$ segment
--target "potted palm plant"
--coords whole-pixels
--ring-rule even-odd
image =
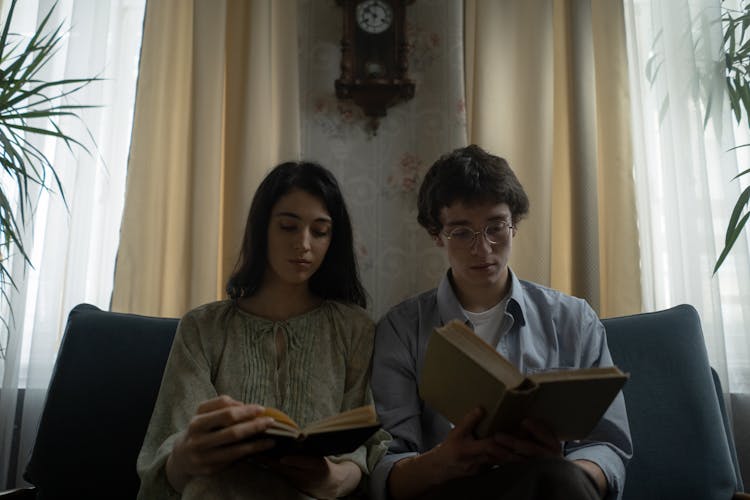
[[[98,78],[45,80],[41,75],[60,46],[64,33],[61,25],[51,26],[50,21],[54,6],[48,11],[31,37],[12,34],[10,28],[17,0],[12,0],[0,34],[0,310],[6,307],[10,314],[0,316],[0,330],[7,335],[0,335],[0,360],[4,357],[5,344],[13,318],[9,292],[18,286],[11,272],[11,259],[21,258],[24,266],[33,265],[22,236],[33,217],[33,209],[40,190],[51,190],[64,199],[63,187],[53,164],[34,138],[52,138],[63,142],[71,149],[79,147],[88,152],[84,144],[61,129],[59,121],[64,117],[78,117],[78,111],[90,106],[68,103],[68,97]]]
[[[723,16],[724,50],[727,90],[732,112],[738,124],[745,127],[750,127],[750,4],[746,4],[738,10],[725,9]],[[715,265],[714,272],[717,271],[746,227],[750,214],[748,210],[748,203],[750,199],[750,185],[740,192],[727,226],[724,247]],[[746,169],[735,176],[734,181],[750,173],[750,169]],[[736,146],[741,148],[750,146],[750,144]]]

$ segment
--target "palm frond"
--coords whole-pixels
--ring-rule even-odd
[[[724,58],[726,81],[726,87],[731,110],[737,123],[743,123],[743,119],[750,124],[750,4],[746,4],[740,9],[725,9],[722,17],[724,48]],[[723,248],[715,264],[713,272],[715,274],[724,262],[740,236],[746,228],[750,213],[743,213],[750,200],[750,188],[746,188],[739,195],[727,225]],[[749,168],[735,176],[732,180],[736,180],[740,177],[750,172]],[[730,149],[729,151],[749,146],[747,143]]]
[[[10,291],[17,286],[10,271],[10,258],[21,258],[25,265],[32,265],[29,253],[24,246],[23,233],[33,213],[37,190],[55,190],[67,206],[62,183],[54,164],[46,155],[38,141],[44,139],[60,141],[71,151],[78,149],[90,154],[90,149],[83,140],[70,134],[61,124],[62,119],[80,119],[80,113],[95,106],[67,102],[69,98],[91,83],[99,81],[99,77],[51,80],[41,77],[43,71],[61,47],[64,36],[63,24],[52,26],[52,15],[57,3],[52,5],[31,36],[25,38],[11,33],[10,27],[18,0],[11,0],[8,15],[0,31],[0,172],[10,181],[0,185],[0,303],[10,305]],[[11,310],[10,318],[1,318],[0,331],[9,335],[13,315]],[[3,356],[5,347],[0,335],[0,360]],[[90,140],[94,141],[88,129],[84,126]]]

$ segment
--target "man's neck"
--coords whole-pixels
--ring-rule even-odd
[[[491,308],[497,304],[510,292],[511,284],[510,274],[506,268],[504,279],[499,280],[497,283],[490,284],[485,287],[481,287],[459,283],[455,278],[450,279],[457,298],[464,309],[471,312],[482,312]]]

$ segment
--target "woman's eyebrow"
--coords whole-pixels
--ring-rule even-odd
[[[297,219],[301,220],[301,217],[295,213],[291,212],[278,212],[273,215],[276,217],[288,217]]]
[[[302,220],[302,217],[297,214],[293,212],[278,212],[273,216],[278,217],[286,217],[293,218],[298,220]],[[314,222],[319,222],[332,223],[332,219],[330,217],[322,216],[315,219],[314,218]]]

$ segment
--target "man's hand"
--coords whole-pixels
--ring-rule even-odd
[[[467,414],[439,445],[424,454],[402,460],[394,465],[388,480],[389,492],[394,499],[415,497],[423,494],[447,481],[476,474],[491,466],[509,462],[542,457],[562,457],[562,445],[555,435],[540,423],[529,420],[523,422],[523,434],[518,436],[500,434],[482,439],[476,439],[473,434],[483,415],[483,411],[478,408]]]
[[[493,463],[494,458],[503,452],[502,447],[491,437],[479,440],[474,437],[473,432],[485,413],[479,407],[467,414],[457,426],[453,428],[444,441],[430,451],[412,458],[407,458],[394,464],[388,480],[388,489],[393,499],[412,498],[423,494],[449,480],[476,474]]]
[[[545,426],[531,419],[527,419],[522,424],[525,433],[524,437],[516,437],[505,434],[499,434],[495,436],[496,441],[503,446],[504,451],[508,454],[503,457],[512,460],[522,460],[534,457],[544,458],[563,457],[562,442]],[[607,479],[602,470],[596,463],[586,460],[574,460],[573,463],[581,468],[595,483],[600,497],[604,497],[608,489]]]
[[[494,440],[501,448],[500,452],[494,456],[493,462],[498,464],[510,461],[517,461],[532,458],[551,458],[563,456],[562,443],[552,431],[542,424],[531,419],[525,419],[522,423],[523,434],[517,436],[501,433],[495,435]]]
[[[582,468],[587,475],[592,478],[597,487],[600,497],[605,497],[608,490],[608,483],[605,475],[601,468],[596,463],[586,460],[581,459],[579,460],[574,460],[573,463]]]
[[[353,491],[359,483],[362,476],[360,468],[354,463],[350,461],[344,461],[340,463],[333,462],[324,457],[296,456],[286,456],[275,462],[271,460],[264,463],[287,478],[292,485],[299,490],[315,498],[324,499],[330,499],[345,496]]]
[[[258,405],[241,403],[227,396],[220,396],[204,402],[199,406],[187,429],[175,442],[166,464],[166,471],[169,482],[176,490],[181,492],[189,480],[194,476],[212,474],[224,468],[233,462],[245,456],[264,451],[272,447],[275,442],[271,439],[260,439],[248,441],[249,437],[264,432],[274,420],[268,417],[261,417],[264,408]]]
[[[423,455],[429,458],[436,475],[446,480],[473,475],[479,472],[487,466],[493,463],[493,458],[503,451],[493,438],[479,439],[474,438],[474,430],[485,414],[480,408],[476,408],[467,414],[457,426],[453,428],[444,441],[428,452]]]

